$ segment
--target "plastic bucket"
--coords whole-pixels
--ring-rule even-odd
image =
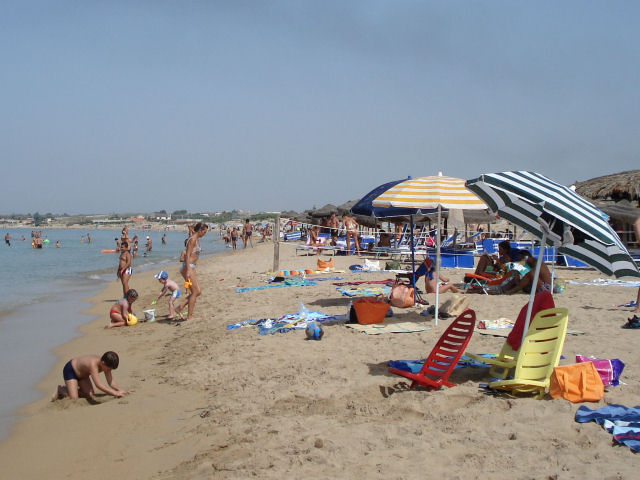
[[[145,320],[147,322],[153,322],[155,318],[155,309],[148,309],[150,310],[145,310],[143,311]]]

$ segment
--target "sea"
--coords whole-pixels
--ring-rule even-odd
[[[78,336],[77,327],[96,318],[79,313],[91,306],[86,299],[100,292],[108,282],[116,280],[115,272],[118,264],[118,253],[101,253],[116,248],[115,238],[121,235],[120,230],[102,229],[44,229],[38,227],[45,242],[42,249],[34,249],[31,244],[31,229],[0,229],[2,240],[0,247],[0,378],[3,384],[0,390],[0,439],[6,437],[17,418],[17,408],[41,397],[35,386],[51,369],[56,360],[52,350]],[[138,257],[133,260],[134,279],[137,272],[162,269],[177,264],[187,232],[138,230],[130,229],[129,236],[139,235]],[[201,239],[202,257],[223,253],[226,246],[216,230]],[[152,252],[143,257],[147,235],[152,239]],[[3,239],[8,232],[11,238],[10,247]],[[161,236],[166,234],[166,245],[162,245]]]

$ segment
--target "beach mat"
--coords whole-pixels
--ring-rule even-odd
[[[410,322],[396,322],[398,323],[359,325],[361,324],[346,324],[346,327],[371,335],[377,335],[387,333],[411,333],[431,330],[430,329],[432,328],[422,323]]]
[[[476,328],[474,332],[484,335],[507,338],[511,332],[513,328],[493,329],[480,329]],[[566,335],[570,335],[575,336],[584,335],[585,333],[584,331],[576,330],[567,330]]]

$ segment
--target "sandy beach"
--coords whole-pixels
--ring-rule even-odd
[[[317,286],[281,288],[235,293],[237,286],[260,286],[273,265],[273,244],[262,245],[201,260],[197,270],[203,290],[193,321],[171,322],[163,319],[168,307],[163,299],[156,307],[157,321],[106,331],[109,307],[122,294],[116,282],[91,300],[95,320],[81,327],[82,336],[56,349],[58,362],[39,384],[43,398],[24,407],[17,425],[0,447],[3,479],[94,478],[180,479],[185,478],[377,478],[394,479],[443,478],[546,479],[601,478],[636,479],[640,459],[625,446],[612,446],[611,436],[595,423],[579,424],[573,420],[578,406],[563,400],[539,400],[486,395],[478,386],[489,379],[487,369],[467,368],[456,370],[450,379],[458,386],[431,392],[421,389],[408,390],[408,382],[387,373],[387,360],[425,358],[451,320],[440,320],[437,326],[416,308],[396,310],[394,321],[426,323],[428,332],[369,335],[338,325],[326,326],[322,341],[306,341],[304,331],[258,336],[256,328],[226,329],[228,324],[250,319],[274,317],[297,311],[300,301],[310,310],[343,315],[350,300],[339,295],[331,281],[319,282]],[[608,388],[603,401],[586,405],[593,409],[611,403],[635,407],[640,395],[638,332],[620,329],[631,309],[615,307],[635,298],[637,287],[570,285],[554,298],[557,306],[570,308],[569,328],[584,334],[567,336],[561,364],[574,363],[575,354],[621,359],[626,365],[620,386]],[[100,405],[90,405],[86,400],[49,402],[50,393],[62,381],[61,368],[72,356],[109,350],[120,353],[120,367],[113,373],[118,384],[132,393],[121,399],[102,395]],[[468,295],[478,319],[515,318],[528,295],[500,296]],[[131,284],[141,295],[133,309],[141,316],[161,288],[150,272],[136,275]],[[393,279],[390,273],[350,273],[348,266],[363,261],[357,257],[334,257],[335,265],[344,281]],[[280,246],[280,268],[314,270],[317,256],[295,256],[291,245]],[[505,338],[474,333],[467,351],[475,353],[499,352]],[[559,278],[586,282],[603,276],[595,271],[556,269]],[[465,270],[446,270],[454,282],[461,281]],[[172,278],[178,279],[177,266],[167,270]]]

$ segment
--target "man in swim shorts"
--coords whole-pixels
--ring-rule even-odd
[[[100,357],[97,355],[85,355],[73,358],[63,367],[63,377],[65,385],[58,385],[51,398],[51,402],[66,397],[76,399],[80,397],[87,398],[95,402],[97,401],[94,394],[93,384],[100,390],[108,394],[118,398],[130,393],[121,389],[115,382],[112,375],[112,370],[118,369],[119,361],[118,354],[112,351],[108,351]],[[98,374],[103,372],[109,386],[105,386],[101,381]]]
[[[253,248],[252,239],[252,231],[253,227],[250,222],[247,218],[243,227],[243,234],[244,248],[246,248],[247,244],[247,243],[251,243],[251,247]]]
[[[6,233],[5,237],[5,241],[6,245],[11,246],[10,240],[10,236],[9,233]]]
[[[119,259],[119,263],[117,271],[117,276],[121,281],[123,289],[123,295],[127,296],[126,295],[129,289],[128,282],[129,279],[132,274],[131,261],[131,255],[129,251],[129,246],[127,241],[122,241],[120,248],[121,253]]]

